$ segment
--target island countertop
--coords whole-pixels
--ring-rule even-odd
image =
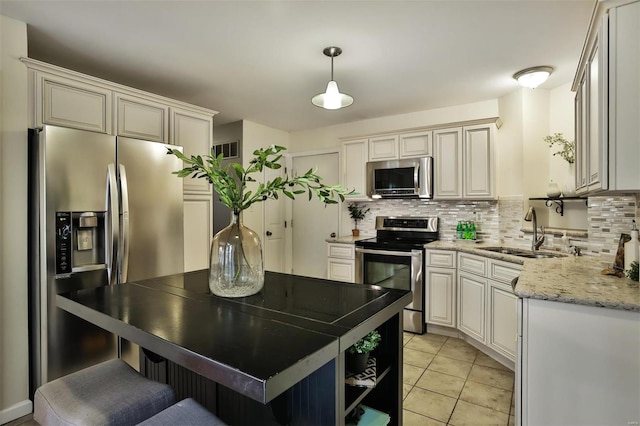
[[[629,279],[600,274],[602,270],[613,265],[613,256],[577,256],[569,255],[565,257],[549,259],[528,259],[506,254],[482,250],[487,247],[496,247],[495,243],[474,243],[445,241],[437,241],[426,245],[427,249],[452,250],[474,254],[498,260],[521,264],[523,268],[517,282],[514,292],[519,297],[545,300],[631,311],[640,312],[640,292],[639,283]]]
[[[57,296],[58,306],[63,309],[156,353],[201,375],[262,403],[266,403],[343,352],[365,334],[402,310],[411,300],[411,292],[370,286],[357,285],[291,275],[266,272],[264,289],[254,296],[232,299],[217,297],[208,292],[208,270],[194,272],[124,284],[77,291]]]

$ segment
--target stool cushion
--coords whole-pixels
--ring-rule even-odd
[[[201,425],[226,425],[222,421],[191,398],[187,398],[175,404],[141,423],[139,426],[163,426],[186,425],[194,426]]]
[[[170,386],[145,378],[120,359],[113,359],[87,368],[52,381],[41,386],[36,390],[34,398],[34,420],[43,425],[129,425],[136,424],[152,416],[168,407],[175,402],[175,396]]]

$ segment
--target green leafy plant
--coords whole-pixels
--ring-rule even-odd
[[[634,281],[638,281],[640,280],[639,275],[639,263],[635,261],[630,264],[630,268],[626,271],[626,276],[630,279]]]
[[[560,147],[560,151],[553,153],[554,156],[558,155],[570,164],[573,164],[575,161],[575,143],[569,141],[565,139],[562,133],[555,133],[552,135],[548,136],[543,139],[548,145],[551,149],[554,145],[558,145]]]
[[[374,350],[382,339],[380,335],[377,330],[373,330],[353,345],[347,349],[347,353],[352,354],[360,353],[361,354],[368,353]]]
[[[370,208],[366,208],[356,203],[351,203],[348,205],[348,209],[350,216],[354,221],[355,229],[358,229],[358,222],[364,219],[366,215],[370,210]]]
[[[261,173],[265,168],[274,169],[281,168],[280,162],[285,147],[272,145],[265,149],[261,148],[253,152],[254,158],[250,160],[249,165],[246,169],[240,164],[234,163],[222,165],[223,154],[216,156],[212,150],[211,155],[187,157],[177,149],[168,149],[167,154],[176,156],[185,163],[185,167],[178,171],[172,172],[179,177],[203,178],[208,180],[218,194],[222,203],[237,213],[250,207],[252,204],[270,199],[278,199],[280,193],[292,199],[297,195],[307,193],[310,201],[315,193],[319,200],[326,204],[337,204],[336,196],[344,202],[344,195],[354,194],[354,191],[349,191],[340,185],[326,185],[322,182],[322,178],[311,169],[301,176],[291,178],[287,177],[278,177],[264,183],[260,182],[254,190],[248,190],[247,183],[257,181],[251,175],[255,173]]]

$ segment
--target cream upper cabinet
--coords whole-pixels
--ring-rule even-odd
[[[458,199],[462,197],[463,173],[463,159],[462,128],[436,130],[433,132],[434,160],[434,198],[441,199]]]
[[[434,171],[434,199],[490,199],[495,198],[493,136],[495,124],[484,124],[479,125],[437,130],[433,131]]]
[[[39,127],[46,124],[110,134],[112,130],[112,95],[111,91],[76,80],[32,70],[31,74],[35,84],[31,88],[35,97],[35,101],[32,107],[32,127]]]
[[[374,137],[369,139],[369,161],[378,161],[389,160],[398,158],[398,135],[386,136]]]
[[[124,136],[133,138],[166,143],[168,141],[169,125],[169,107],[165,104],[150,101],[142,98],[121,93],[115,93],[115,102],[116,108],[115,119],[115,134],[119,136]]]
[[[608,179],[607,168],[607,124],[606,120],[607,100],[606,86],[607,76],[606,60],[604,56],[607,52],[608,40],[608,19],[602,19],[600,28],[589,50],[588,59],[581,76],[575,102],[577,179],[576,184],[577,193],[582,194],[606,188]]]
[[[421,132],[417,132],[401,134],[399,136],[399,158],[408,158],[426,156],[430,156],[432,152],[432,145],[433,131],[423,131]]]
[[[189,157],[192,155],[205,155],[210,153],[213,137],[213,118],[211,115],[183,109],[171,108],[171,133],[170,144],[179,145],[183,147],[183,153]],[[184,192],[211,193],[210,185],[206,179],[185,179],[184,186]]]
[[[468,199],[488,199],[494,197],[494,159],[492,142],[493,138],[492,134],[494,125],[478,125],[476,126],[463,127],[463,144],[464,148],[463,157],[463,198]]]
[[[358,194],[345,196],[350,200],[367,200],[366,185],[366,163],[368,160],[368,139],[359,139],[342,142],[342,185],[349,190],[355,189]]]
[[[576,184],[578,194],[593,194],[604,191],[640,191],[640,143],[640,127],[638,118],[640,114],[640,31],[640,2],[636,1],[607,9],[609,2],[598,2],[580,61],[573,88],[576,93],[575,104],[576,156]]]

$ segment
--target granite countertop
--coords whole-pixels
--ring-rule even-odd
[[[499,244],[458,242],[448,241],[437,241],[426,245],[429,249],[453,250],[480,255],[486,257],[524,265],[514,292],[519,297],[537,299],[631,311],[640,312],[640,292],[639,283],[626,278],[618,278],[614,276],[600,274],[602,270],[613,265],[613,256],[570,256],[559,258],[529,259],[483,250],[483,247],[495,247]]]
[[[325,241],[329,243],[352,244],[353,244],[357,241],[365,239],[373,238],[375,236],[371,235],[361,235],[357,237],[356,237],[349,235],[347,236],[335,237],[327,238]]]

